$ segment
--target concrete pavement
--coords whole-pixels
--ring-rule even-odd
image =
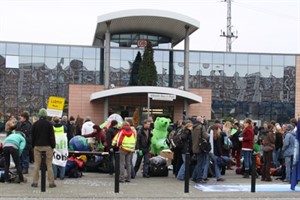
[[[0,183],[0,199],[79,199],[83,198],[88,199],[166,199],[248,199],[299,199],[300,195],[300,192],[275,192],[258,192],[254,193],[248,192],[203,192],[195,188],[195,183],[190,180],[189,187],[189,193],[184,193],[184,182],[176,180],[170,171],[169,177],[159,177],[143,178],[140,173],[129,183],[120,183],[120,193],[114,193],[114,177],[107,174],[95,173],[84,173],[83,178],[74,179],[66,178],[63,180],[56,180],[57,188],[49,188],[47,183],[46,192],[41,192],[40,183],[38,188],[33,188],[30,186],[32,181],[32,165],[29,173],[26,177],[28,178],[28,183],[22,185],[18,184],[8,184]],[[225,182],[216,182],[216,180],[211,178],[208,184],[215,184],[224,185],[228,184],[243,185],[249,188],[251,179],[245,179],[238,175],[235,174],[234,170],[228,170],[223,178],[226,178]],[[280,181],[275,180],[267,184],[282,184],[282,182]],[[262,182],[258,179],[256,184],[266,184],[266,182]]]

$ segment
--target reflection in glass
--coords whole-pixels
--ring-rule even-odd
[[[189,54],[190,58],[189,56],[189,62],[192,63],[199,63],[200,61],[200,53],[198,52],[190,52]]]
[[[49,57],[57,57],[58,53],[58,47],[53,45],[46,45],[46,56]]]
[[[7,43],[6,50],[6,54],[11,55],[18,55],[19,53],[19,45],[17,44],[11,43]]]
[[[81,61],[83,54],[83,48],[81,47],[71,47],[71,51],[69,52],[71,52],[70,57],[76,59],[80,59]]]
[[[272,63],[272,59],[271,55],[261,55],[260,58],[260,65],[271,65]]]
[[[284,65],[287,66],[295,66],[296,62],[296,57],[294,56],[284,56]]]
[[[33,48],[32,55],[35,56],[44,56],[45,54],[45,46],[43,45],[33,45],[32,50]]]
[[[84,48],[83,51],[83,58],[86,59],[86,58],[89,59],[95,59],[96,53],[96,49],[94,48]]]
[[[284,56],[280,55],[273,55],[272,58],[272,65],[275,66],[283,66],[284,64]]]
[[[248,55],[246,54],[236,54],[236,63],[239,64],[244,65],[248,64]]]
[[[1,43],[0,41],[0,54],[3,54],[4,56],[5,52],[6,44],[5,43]]]
[[[213,63],[218,64],[223,64],[224,62],[224,53],[213,53]]]
[[[23,55],[26,56],[31,56],[32,54],[32,45],[28,44],[20,44],[20,55],[23,56]]]
[[[225,53],[225,60],[224,58],[225,64],[227,64],[231,65],[236,63],[236,54],[229,53]]]
[[[248,64],[251,65],[259,65],[260,64],[260,60],[259,55],[251,54],[249,54],[248,57]]]
[[[64,46],[59,46],[58,49],[58,57],[68,57],[66,58],[70,57],[70,47]]]

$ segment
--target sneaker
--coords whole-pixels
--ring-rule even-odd
[[[220,178],[216,180],[218,181],[216,182],[222,182],[226,180],[222,178]]]
[[[119,183],[124,183],[124,180],[119,180]]]
[[[52,183],[54,184],[49,184],[49,188],[55,188],[56,186],[56,184]]]
[[[126,180],[124,181],[130,183],[130,180]]]
[[[37,188],[38,186],[38,184],[37,183],[33,183],[32,182],[31,187],[33,187]]]

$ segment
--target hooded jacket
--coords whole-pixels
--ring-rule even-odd
[[[113,140],[112,145],[115,146],[119,147],[122,150],[126,152],[130,152],[134,151],[136,142],[136,137],[134,132],[131,128],[130,126],[123,126],[120,130],[116,135]]]
[[[296,137],[296,132],[292,130],[292,131],[287,132],[283,143],[284,143],[282,149],[284,158],[285,157],[293,156],[294,152],[295,141]]]

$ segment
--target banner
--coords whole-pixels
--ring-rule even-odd
[[[67,135],[65,134],[55,134],[56,146],[54,150],[53,151],[53,158],[52,163],[59,166],[65,167],[67,162],[68,156],[68,142]]]

